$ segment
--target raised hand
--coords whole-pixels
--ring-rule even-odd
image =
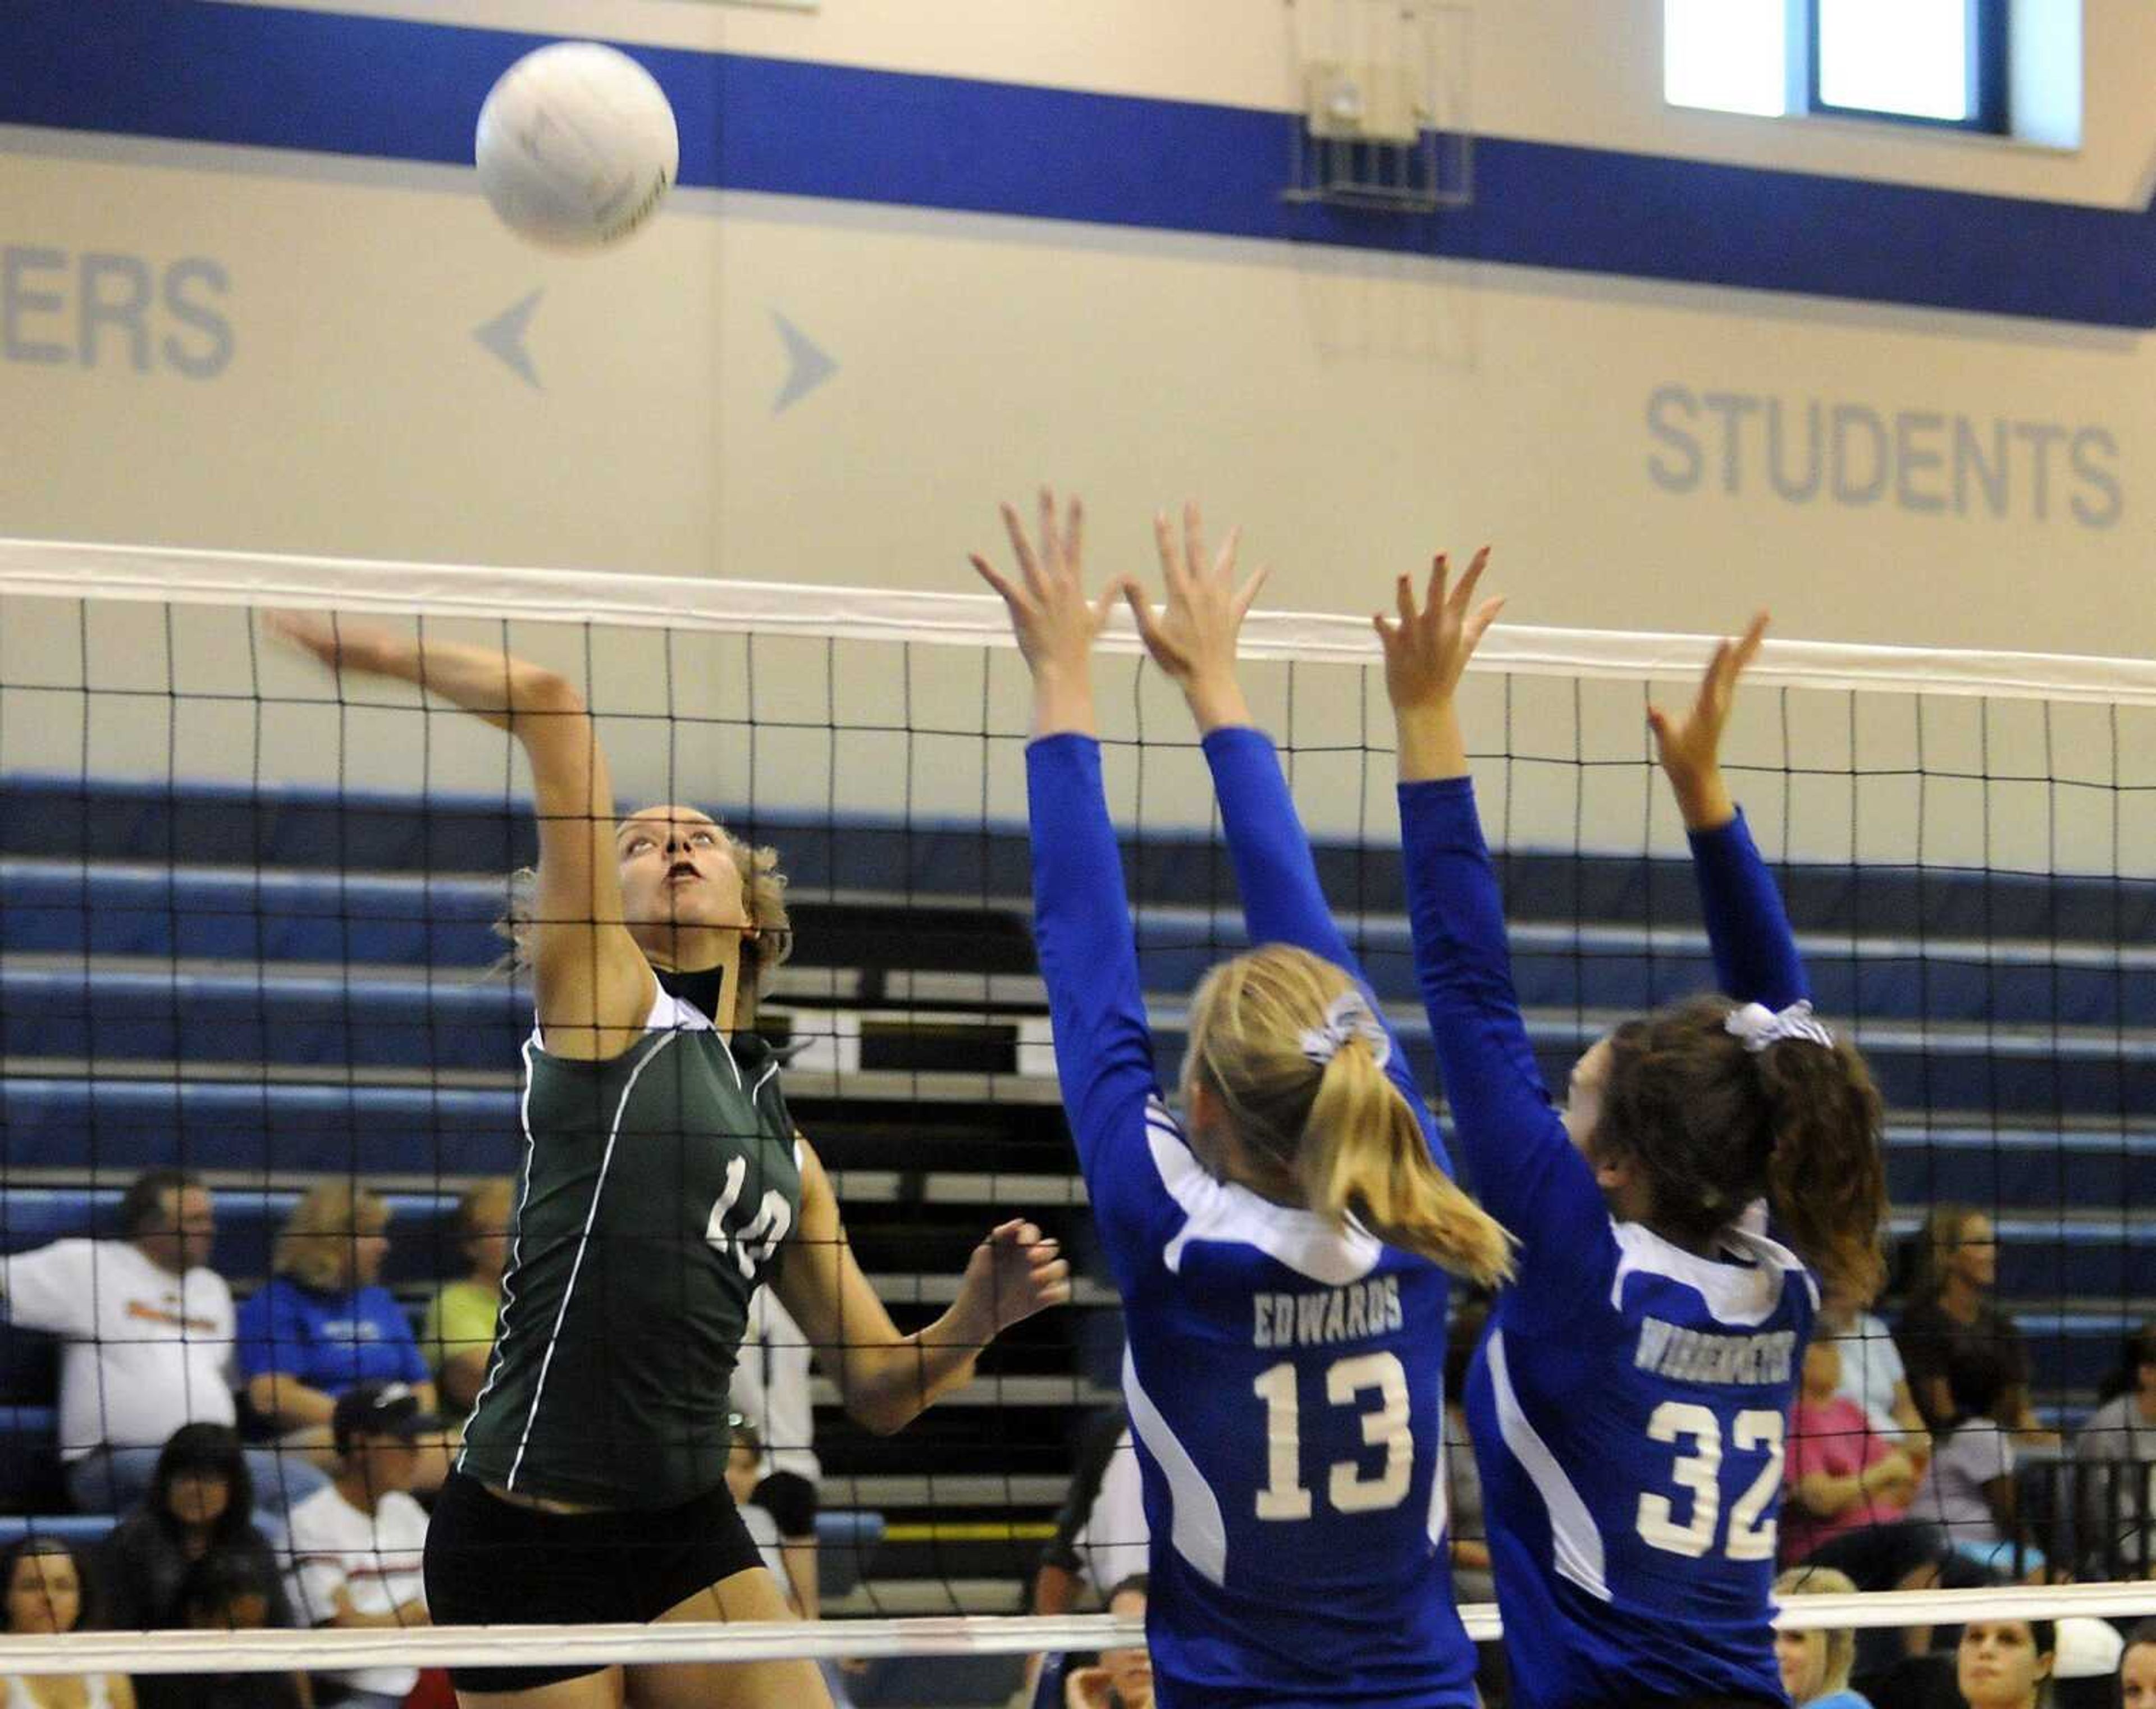
[[[1060,1255],[1060,1244],[1028,1220],[1016,1219],[995,1227],[971,1255],[951,1314],[953,1322],[968,1325],[981,1346],[1011,1326],[1045,1309],[1068,1303],[1071,1295],[1069,1263]]]
[[[1378,613],[1372,619],[1384,646],[1388,694],[1396,710],[1434,705],[1451,699],[1470,658],[1506,602],[1498,597],[1476,603],[1476,593],[1491,552],[1486,546],[1477,552],[1456,585],[1449,586],[1449,557],[1440,553],[1432,564],[1425,605],[1417,609],[1412,577],[1404,573],[1396,579],[1396,621]]]
[[[1060,519],[1054,494],[1045,486],[1039,495],[1039,540],[1029,539],[1015,509],[1007,503],[999,507],[1020,573],[1008,578],[979,553],[969,555],[973,568],[1005,602],[1019,647],[1035,683],[1035,735],[1074,730],[1091,732],[1093,722],[1089,667],[1092,647],[1122,588],[1113,582],[1089,599],[1082,581],[1082,506],[1075,497]]]
[[[1646,716],[1656,742],[1658,760],[1670,781],[1688,829],[1712,829],[1728,822],[1736,812],[1720,773],[1718,747],[1733,705],[1738,680],[1758,653],[1770,618],[1765,612],[1757,613],[1741,638],[1720,640],[1707,667],[1691,707],[1682,717],[1674,716],[1657,705],[1649,705]]]
[[[1233,530],[1209,563],[1199,509],[1195,502],[1185,502],[1179,535],[1164,512],[1154,519],[1164,593],[1164,608],[1157,613],[1144,590],[1133,581],[1125,583],[1124,593],[1147,650],[1158,667],[1181,686],[1203,731],[1249,721],[1248,711],[1235,675],[1240,626],[1270,572],[1262,567],[1237,584],[1235,562],[1240,530]]]

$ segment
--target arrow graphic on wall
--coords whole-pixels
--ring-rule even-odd
[[[773,309],[772,317],[786,347],[788,366],[787,378],[773,406],[773,415],[783,413],[836,373],[838,362],[800,331],[783,314]]]
[[[534,388],[543,389],[524,341],[530,323],[544,290],[534,290],[515,305],[474,330],[473,337]]]

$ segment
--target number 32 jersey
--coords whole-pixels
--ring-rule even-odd
[[[1467,1383],[1467,1415],[1481,1468],[1494,1572],[1524,1706],[1614,1704],[1697,1694],[1780,1701],[1767,1624],[1785,1454],[1785,1422],[1817,1305],[1814,1280],[1795,1255],[1763,1236],[1734,1232],[1717,1260],[1691,1255],[1634,1224],[1613,1224],[1599,1204],[1577,1234],[1576,1289],[1521,1287],[1502,1298]]]
[[[459,1469],[482,1481],[542,1498],[618,1508],[652,1508],[684,1502],[721,1484],[730,1446],[727,1391],[753,1294],[798,1219],[802,1183],[795,1137],[770,1045],[746,1032],[726,1042],[689,1002],[659,992],[643,1037],[618,1058],[593,1063],[548,1055],[536,1032],[524,1047],[524,1157],[519,1173],[514,1241],[488,1377],[467,1426]]]
[[[1784,1703],[1769,1626],[1786,1421],[1819,1300],[1816,1281],[1794,1253],[1739,1224],[1712,1254],[1693,1254],[1610,1214],[1595,1177],[1551,1105],[1515,996],[1501,902],[1469,783],[1458,778],[1400,787],[1403,842],[1418,967],[1455,1126],[1485,1203],[1522,1241],[1517,1279],[1501,1293],[1466,1394],[1515,1701],[1523,1709],[1597,1709],[1687,1696]],[[1741,819],[1691,839],[1696,875],[1723,991],[1780,1008],[1804,998],[1804,973],[1776,890]]]

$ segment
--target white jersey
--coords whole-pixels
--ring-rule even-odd
[[[814,1450],[814,1426],[810,1383],[811,1352],[805,1337],[767,1285],[758,1289],[752,1299],[730,1389],[732,1405],[756,1430],[766,1450],[761,1474],[791,1473],[816,1485],[821,1481],[821,1463]]]
[[[1130,1428],[1127,1425],[1118,1436],[1084,1522],[1070,1544],[1084,1565],[1085,1573],[1103,1600],[1125,1579],[1148,1571],[1150,1532],[1144,1508],[1142,1479]]]
[[[62,1337],[59,1424],[61,1458],[71,1463],[104,1445],[119,1448],[160,1447],[175,1430],[189,1423],[234,1424],[232,1363],[235,1314],[229,1287],[216,1272],[199,1265],[178,1276],[158,1265],[128,1241],[71,1239],[0,1260],[0,1287],[14,1326]]]

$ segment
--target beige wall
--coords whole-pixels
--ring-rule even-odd
[[[0,533],[961,589],[963,552],[993,540],[993,502],[1043,478],[1083,490],[1102,567],[1144,568],[1148,516],[1187,491],[1244,525],[1276,604],[1358,609],[1435,543],[1496,540],[1514,613],[1537,623],[1629,629],[1733,624],[1753,606],[1774,608],[1783,634],[1845,640],[2116,653],[2156,647],[2156,582],[2143,571],[2145,518],[2156,503],[2156,364],[2138,334],[1283,246],[756,197],[688,193],[621,250],[593,259],[552,259],[517,244],[492,223],[464,174],[50,134],[0,133],[0,239],[60,252],[59,306],[24,321],[69,358],[55,364],[0,362]],[[2077,154],[1846,124],[1753,121],[1671,111],[1659,102],[1659,7],[1650,0],[1505,0],[1474,23],[1476,122],[1492,133],[2128,206],[2146,194],[2156,13],[2128,0],[2089,0],[2087,144]],[[320,8],[370,11],[1205,100],[1276,103],[1286,85],[1286,18],[1272,0],[828,0],[817,14],[621,0],[444,0]],[[1727,490],[1714,412],[1774,398],[1796,429],[1836,408],[1861,454],[1868,421],[1947,460],[1871,501],[1777,496],[1763,469],[1757,413]],[[160,305],[137,372],[127,338],[95,329],[82,361],[85,255],[110,252],[228,327],[229,355],[196,322]],[[781,415],[772,408],[787,372],[773,312],[783,313],[839,362],[829,382]],[[2017,459],[2002,516],[1972,486],[1953,506],[1956,434],[1988,449],[1996,432]],[[528,335],[536,390],[481,349],[472,332],[508,305],[542,291]],[[8,613],[8,681],[23,661],[64,658],[69,614]],[[2042,516],[2012,423],[2059,429]],[[114,763],[162,762],[154,731],[114,737]],[[231,669],[229,625],[198,632],[204,670]],[[787,788],[819,799],[822,771],[812,755],[785,764]],[[844,798],[882,799],[891,767],[864,761]],[[498,749],[472,748],[459,772],[502,775]],[[187,767],[230,764],[223,740],[192,750]],[[1638,832],[1638,778],[1610,821]],[[393,743],[361,765],[402,777]],[[1535,822],[1569,835],[1569,802]],[[0,745],[27,763],[17,716]],[[662,762],[637,762],[639,781],[663,778]]]

